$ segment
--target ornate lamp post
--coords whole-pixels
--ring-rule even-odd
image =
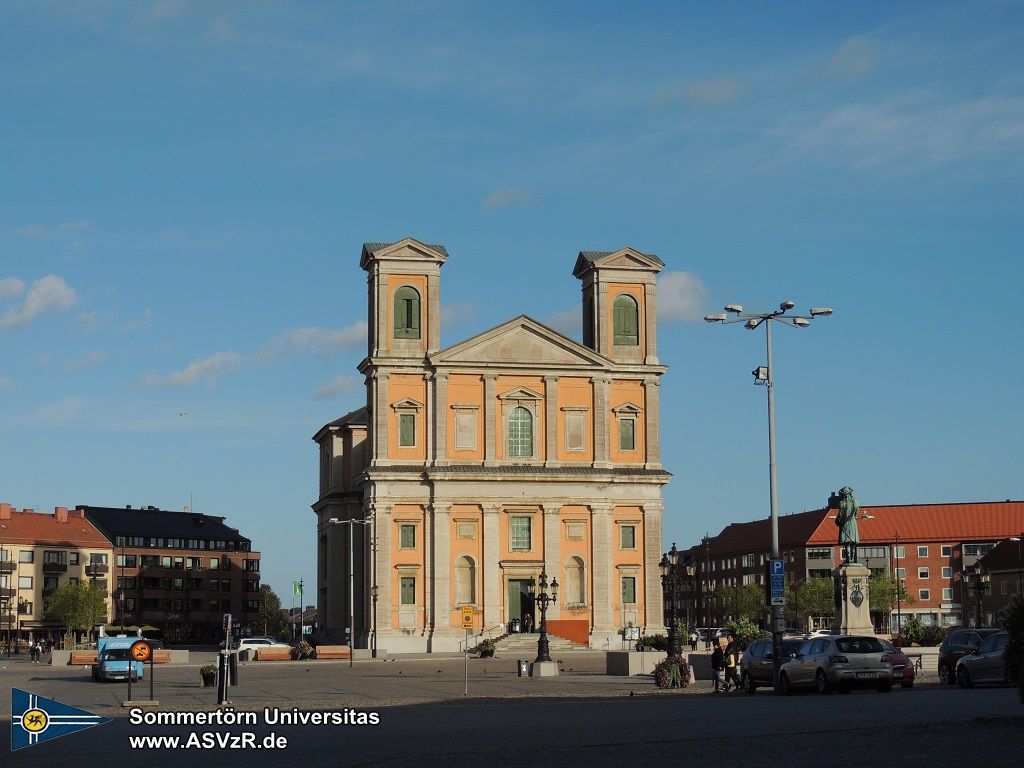
[[[678,629],[678,608],[683,595],[684,584],[691,583],[696,571],[695,566],[687,560],[680,562],[677,548],[674,542],[671,551],[664,553],[660,565],[662,586],[666,604],[668,608],[668,638],[668,656],[679,656],[682,652],[682,639]]]
[[[710,650],[712,641],[710,630],[714,622],[712,617],[714,601],[715,585],[714,581],[710,577],[703,582],[703,587],[706,598],[706,607],[705,650]]]
[[[548,606],[557,601],[558,582],[556,578],[551,580],[550,587],[552,592],[548,593],[548,585],[546,571],[542,570],[538,584],[531,585],[530,589],[535,605],[540,607],[541,617],[539,626],[538,653],[534,663],[545,662],[551,662],[547,632],[546,615]]]
[[[810,326],[812,319],[831,315],[834,311],[828,307],[812,307],[806,316],[785,314],[795,307],[795,302],[787,300],[780,304],[779,310],[759,313],[744,312],[742,305],[731,304],[724,306],[725,313],[707,315],[704,319],[708,323],[720,322],[726,324],[740,322],[750,331],[764,325],[766,333],[767,366],[758,366],[753,372],[755,383],[766,386],[768,397],[769,475],[770,498],[771,559],[780,558],[776,464],[774,394],[774,373],[772,349],[772,324],[777,323],[803,329]],[[780,671],[782,656],[782,636],[785,623],[782,605],[771,606],[774,661],[774,689],[779,692]]]
[[[983,627],[982,603],[984,594],[988,590],[990,583],[990,576],[987,571],[978,566],[969,567],[969,575],[973,576],[973,582],[972,587],[975,593],[976,599],[976,627]]]

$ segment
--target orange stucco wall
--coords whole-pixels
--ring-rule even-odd
[[[475,562],[475,604],[482,607],[483,570],[482,543],[482,511],[478,505],[453,505],[451,509],[450,535],[451,551],[450,576],[450,604],[453,608],[449,618],[449,626],[457,628],[461,627],[461,609],[455,608],[457,593],[456,570],[455,566],[459,559],[467,555]],[[473,522],[475,529],[474,539],[459,539],[458,534],[459,522]],[[482,609],[478,607],[474,616],[474,625],[478,630],[482,628]]]
[[[400,566],[416,566],[416,605],[421,608],[424,604],[424,569],[423,546],[425,531],[425,511],[420,505],[396,505],[392,513],[391,548],[391,561],[393,566],[391,574],[391,588],[392,600],[390,625],[394,628],[399,627],[399,611],[401,595],[400,588]],[[400,527],[404,524],[414,524],[416,531],[415,548],[400,548]]]
[[[593,386],[589,378],[563,377],[558,380],[557,391],[557,435],[557,458],[560,463],[589,463],[593,461]],[[566,446],[566,412],[562,409],[567,407],[582,407],[587,409],[584,414],[584,438],[582,451],[567,451]]]
[[[618,419],[616,413],[610,412],[608,416],[609,420],[610,444],[610,459],[616,463],[641,463],[645,461],[646,451],[645,419],[643,411],[636,415],[634,428],[635,440],[635,448],[631,451],[623,451],[619,449]],[[614,380],[611,385],[609,408],[610,410],[630,402],[642,409],[646,408],[644,387],[640,380]]]
[[[612,348],[614,339],[613,316],[613,307],[614,301],[620,294],[628,294],[636,300],[638,307],[638,341],[641,355],[646,355],[646,333],[645,320],[646,314],[644,285],[640,284],[608,283],[605,296],[605,331],[608,335],[607,341],[608,349]]]
[[[447,389],[447,453],[449,458],[456,461],[482,461],[484,457],[484,385],[482,377],[478,375],[453,375],[449,377]],[[456,418],[457,410],[452,407],[456,405],[476,405],[476,448],[471,450],[456,448]]]
[[[385,310],[387,318],[385,348],[391,351],[394,347],[393,331],[394,327],[394,295],[398,288],[407,285],[415,288],[420,295],[420,328],[421,332],[419,341],[424,350],[428,349],[429,337],[427,277],[423,275],[400,275],[392,274],[387,277],[387,306]],[[413,339],[402,340],[408,344],[417,341]]]
[[[547,622],[547,631],[552,635],[566,639],[574,643],[585,646],[589,645],[589,632],[590,622],[585,619],[581,620],[575,619],[549,619]]]
[[[501,395],[518,388],[525,388],[541,395],[540,399],[536,401],[536,412],[534,422],[535,437],[534,442],[535,447],[534,458],[545,460],[545,415],[544,384],[541,376],[500,376],[496,382],[496,395]],[[495,430],[496,440],[496,458],[501,459],[506,458],[506,450],[504,434],[504,401],[499,397],[495,406],[496,420]]]
[[[425,461],[428,438],[426,420],[426,382],[421,375],[409,374],[395,374],[388,378],[388,454],[390,458]],[[409,447],[399,447],[399,414],[395,411],[393,404],[407,398],[411,399],[422,405],[416,414],[416,445]]]
[[[643,567],[644,542],[643,513],[640,507],[614,507],[612,515],[612,532],[613,572],[615,581],[612,592],[616,623],[621,623],[623,607],[622,603],[621,576],[634,575],[636,579],[636,606],[640,622],[647,623],[642,611],[646,601]],[[621,527],[626,524],[635,526],[635,547],[631,549],[621,548]],[[633,566],[637,569],[635,573],[623,568],[623,566]]]

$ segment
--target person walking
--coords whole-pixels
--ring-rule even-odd
[[[40,646],[38,641],[34,641],[30,647],[30,659],[32,663],[37,664],[39,663],[40,653]]]
[[[740,690],[740,681],[738,675],[739,651],[734,637],[731,633],[727,635],[727,644],[724,654],[725,678],[726,690]]]
[[[717,693],[721,690],[728,691],[727,683],[724,678],[724,673],[725,669],[723,648],[720,643],[716,643],[711,656],[711,666],[714,683],[714,692]]]
[[[689,637],[690,649],[692,651],[696,651],[698,643],[698,636],[696,630],[692,630]]]

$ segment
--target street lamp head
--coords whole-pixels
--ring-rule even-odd
[[[736,304],[729,304],[724,307],[726,312],[739,313],[743,312],[743,306]]]
[[[557,597],[558,589],[559,585],[556,578],[552,579],[551,586],[551,598],[552,602],[557,601]]]
[[[793,319],[793,325],[800,327],[809,327],[811,323],[809,319],[798,317]]]
[[[667,576],[670,570],[671,566],[667,553],[663,553],[663,556],[659,564],[659,569],[661,572],[662,576]]]
[[[796,306],[795,302],[791,300],[787,300],[780,304],[780,310],[784,312],[794,308]]]
[[[750,330],[756,329],[759,325],[761,321],[760,319],[751,318],[743,325]]]
[[[676,566],[678,562],[679,553],[675,544],[674,541],[668,556],[670,562],[672,566]]]
[[[833,314],[833,309],[829,307],[812,307],[810,310],[810,314],[813,316],[827,316]]]
[[[723,313],[717,314],[709,314],[704,317],[705,322],[711,323],[723,321],[727,319],[727,315]]]

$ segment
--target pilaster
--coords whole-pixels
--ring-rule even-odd
[[[610,418],[609,403],[610,377],[604,376],[597,376],[590,379],[594,386],[594,424],[593,428],[594,450],[594,468],[607,468],[611,466],[609,459],[609,424]]]
[[[375,542],[374,573],[374,586],[376,590],[376,603],[372,610],[377,615],[373,625],[378,628],[378,632],[389,632],[392,627],[392,612],[394,607],[392,601],[391,560],[392,509],[390,505],[375,504],[374,509],[374,521],[371,527]]]
[[[651,365],[657,365],[659,362],[657,354],[657,341],[656,336],[657,332],[656,313],[656,287],[653,280],[645,284],[645,336],[646,340],[645,363]]]
[[[499,531],[500,505],[490,504],[483,507],[483,522],[482,529],[483,561],[482,565],[484,622],[483,629],[488,629],[500,623],[501,591],[501,578],[499,560]]]
[[[554,504],[542,504],[544,537],[543,542],[543,552],[545,567],[549,582],[554,579],[562,576],[560,553],[560,509],[560,505]],[[550,619],[558,619],[560,615],[559,603],[556,601],[549,606],[548,615]]]
[[[614,626],[613,617],[612,586],[613,578],[612,567],[611,528],[612,506],[591,504],[592,555],[591,562],[593,576],[592,592],[593,596],[593,622],[595,630],[608,630]]]
[[[436,503],[431,506],[432,571],[431,575],[433,598],[431,602],[432,607],[431,626],[436,632],[448,632],[450,628],[451,595],[450,590],[451,555],[450,532],[450,505]]]
[[[558,411],[557,392],[559,376],[543,376],[545,391],[545,466],[558,467],[559,463],[557,459],[557,417]]]
[[[645,434],[646,456],[645,469],[661,469],[660,456],[660,419],[659,414],[660,400],[659,396],[660,388],[660,380],[656,377],[652,376],[644,378],[643,383],[645,394]]]
[[[435,412],[432,427],[434,438],[434,455],[433,464],[438,465],[444,465],[448,464],[447,455],[447,426],[450,417],[447,392],[448,372],[438,372],[434,374]]]
[[[663,521],[663,505],[660,501],[644,503],[643,508],[644,554],[643,572],[645,599],[644,621],[648,635],[662,631],[664,620],[664,604],[659,565],[662,553]]]
[[[428,331],[426,343],[427,348],[426,355],[432,354],[440,349],[440,291],[439,287],[440,281],[439,273],[433,272],[428,274],[427,279],[428,307]]]
[[[497,422],[496,409],[497,404],[496,393],[496,374],[484,374],[484,423],[485,447],[484,466],[496,466],[496,426]]]

